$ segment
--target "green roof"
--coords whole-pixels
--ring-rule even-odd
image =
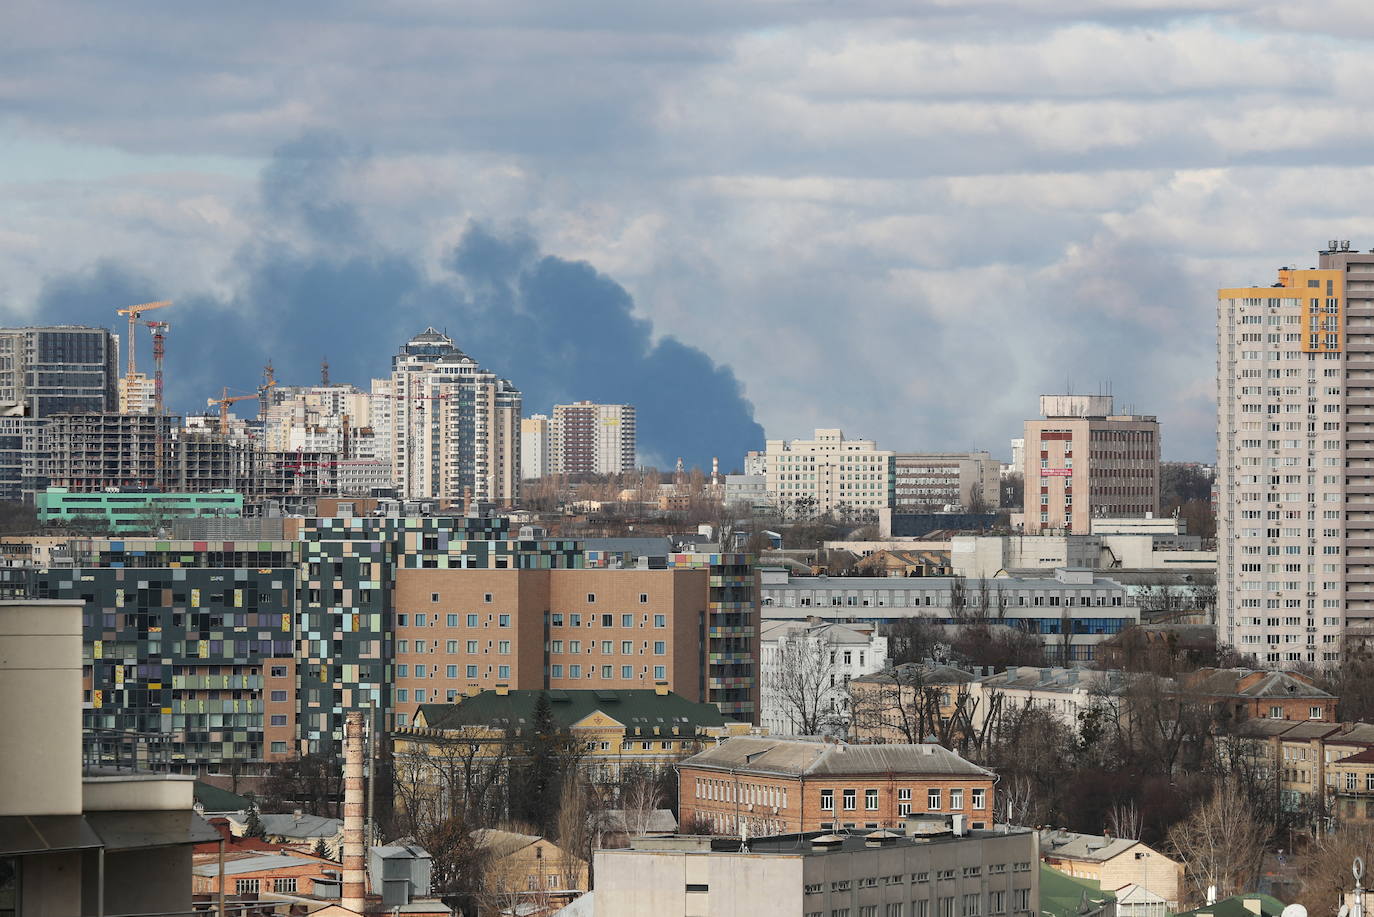
[[[1255,912],[1246,906],[1246,900],[1258,900],[1260,908],[1259,917],[1276,917],[1284,910],[1284,904],[1273,896],[1260,893],[1248,893],[1232,896],[1219,900],[1215,904],[1180,913],[1174,917],[1201,917],[1206,914],[1212,917],[1255,917]]]
[[[552,712],[557,725],[568,727],[599,710],[626,727],[628,735],[653,735],[656,727],[669,734],[673,727],[688,735],[703,727],[721,727],[728,722],[714,704],[693,702],[672,692],[662,695],[651,689],[625,690],[548,690]],[[533,724],[533,713],[540,690],[513,690],[504,695],[488,689],[453,704],[420,704],[416,718],[428,728],[453,729],[469,726],[486,726],[520,732]]]
[[[194,785],[194,799],[207,812],[233,812],[246,810],[252,805],[251,801],[247,798],[204,782],[197,780]]]
[[[1101,890],[1099,881],[1073,877],[1042,863],[1041,868],[1040,896],[1042,917],[1077,917],[1082,914],[1085,898],[1093,907],[1115,899],[1113,892]]]

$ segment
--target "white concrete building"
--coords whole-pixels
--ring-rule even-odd
[[[827,733],[844,735],[849,717],[846,686],[852,678],[881,671],[887,664],[887,637],[878,635],[876,626],[868,623],[851,624],[776,621],[764,623],[761,633],[760,677],[760,722],[771,735],[796,735],[802,729],[795,701],[789,703],[783,686],[788,683],[787,669],[800,661],[817,666],[816,674],[830,684],[816,698],[829,719]]]
[[[520,430],[521,394],[510,382],[479,366],[476,361],[458,349],[450,338],[430,327],[407,342],[393,359],[391,436],[393,476],[404,499],[435,499],[445,506],[461,506],[469,499],[509,506],[518,498],[520,478]]]
[[[813,440],[767,440],[764,457],[767,488],[785,517],[801,518],[832,513],[843,518],[876,521],[880,510],[890,508],[892,499],[894,452],[879,449],[873,440],[849,440],[840,429],[816,429]]]
[[[1139,623],[1139,612],[1123,584],[1089,570],[1058,569],[1043,577],[1001,577],[993,579],[964,579],[949,577],[862,577],[792,576],[783,568],[765,568],[760,572],[763,621],[819,619],[840,622],[870,622],[881,625],[903,618],[925,616],[940,624],[954,626],[964,610],[986,604],[989,618],[1039,636],[1050,657],[1078,664],[1093,661],[1096,645],[1129,625]]]
[[[1215,574],[1218,553],[1201,549],[1201,539],[1195,536],[1167,536],[1160,538],[1147,534],[1113,535],[1080,535],[1046,534],[1006,536],[954,536],[950,542],[951,566],[955,574],[973,578],[994,577],[1006,571],[1051,570],[1062,567],[1101,570],[1125,569],[1133,570],[1182,571]]]
[[[949,507],[957,507],[964,511],[980,505],[985,509],[998,507],[1000,498],[1001,466],[986,452],[965,453],[896,453],[893,458],[893,513],[937,512]]]
[[[1301,662],[1331,665],[1340,661],[1344,640],[1364,641],[1374,637],[1374,257],[1335,243],[1320,255],[1318,269],[1279,269],[1276,285],[1218,289],[1218,451],[1217,488],[1219,562],[1218,585],[1218,640],[1271,665]]]
[[[549,476],[551,468],[550,420],[547,415],[537,414],[521,419],[521,476],[523,480],[532,480]]]

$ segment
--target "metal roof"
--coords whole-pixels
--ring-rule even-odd
[[[901,744],[855,745],[767,737],[737,736],[685,759],[679,765],[746,773],[753,772],[799,776],[888,774],[897,773],[943,776],[993,776],[992,772],[965,760],[957,754],[936,744]]]

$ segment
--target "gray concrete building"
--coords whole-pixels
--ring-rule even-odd
[[[853,832],[843,835],[815,832],[756,838],[673,837],[636,839],[628,849],[598,851],[595,856],[595,912],[598,917],[685,917],[710,914],[714,917],[755,917],[760,914],[780,914],[864,917],[1004,917],[1025,917],[1039,913],[1039,855],[1037,834],[1024,828],[966,831],[956,818],[908,819],[907,834],[889,831]]]
[[[55,414],[112,411],[118,410],[118,340],[110,330],[83,326],[48,326],[0,329],[0,401],[24,404],[28,417],[47,417]]]

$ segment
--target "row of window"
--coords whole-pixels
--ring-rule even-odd
[[[829,917],[877,917],[887,917],[931,917],[930,899],[918,899],[910,902],[908,910],[906,902],[891,902],[884,904],[861,905],[852,910],[848,907],[833,908],[829,912]],[[984,900],[981,894],[975,893],[958,896],[944,896],[935,898],[935,917],[982,917]],[[989,891],[986,900],[988,915],[999,915],[1007,913],[1008,893],[1004,891]],[[1011,904],[1016,912],[1028,911],[1030,906],[1030,889],[1011,889]],[[827,917],[824,910],[806,911],[806,917]],[[808,884],[807,893],[818,893],[820,889]],[[847,889],[837,888],[832,890],[843,891]],[[832,885],[850,883],[846,881]]]
[[[598,623],[598,615],[586,615],[585,626],[583,615],[575,613],[566,615],[562,613],[553,613],[550,617],[552,626],[559,627],[565,626],[565,616],[568,625],[573,627],[586,626],[592,626]],[[619,626],[626,628],[632,628],[636,626],[634,614],[621,613]],[[616,627],[615,614],[601,614],[599,618],[600,625],[604,627]],[[666,628],[666,614],[653,614],[653,628]],[[647,603],[647,596],[642,594],[641,601]],[[643,622],[648,622],[648,616],[644,615]]]
[[[943,808],[944,790],[940,788],[927,788],[927,810],[940,812]],[[911,788],[898,788],[897,793],[899,815],[908,815],[911,810],[912,792]],[[950,788],[948,792],[949,810],[964,810],[965,788]],[[880,789],[871,788],[864,791],[865,811],[877,811],[880,806]],[[842,811],[854,811],[857,806],[857,790],[849,788],[841,790]],[[973,787],[970,792],[971,809],[979,810],[986,808],[986,789]],[[835,811],[835,789],[821,789],[821,811]]]
[[[403,626],[428,627],[438,625],[440,620],[440,614],[414,613],[416,614],[397,613],[397,626]],[[458,627],[461,616],[466,627],[475,628],[480,626],[480,615],[473,613],[462,615],[454,613],[445,614],[445,627]],[[496,619],[499,627],[511,627],[511,614],[497,614]],[[493,616],[487,615],[489,622]]]

